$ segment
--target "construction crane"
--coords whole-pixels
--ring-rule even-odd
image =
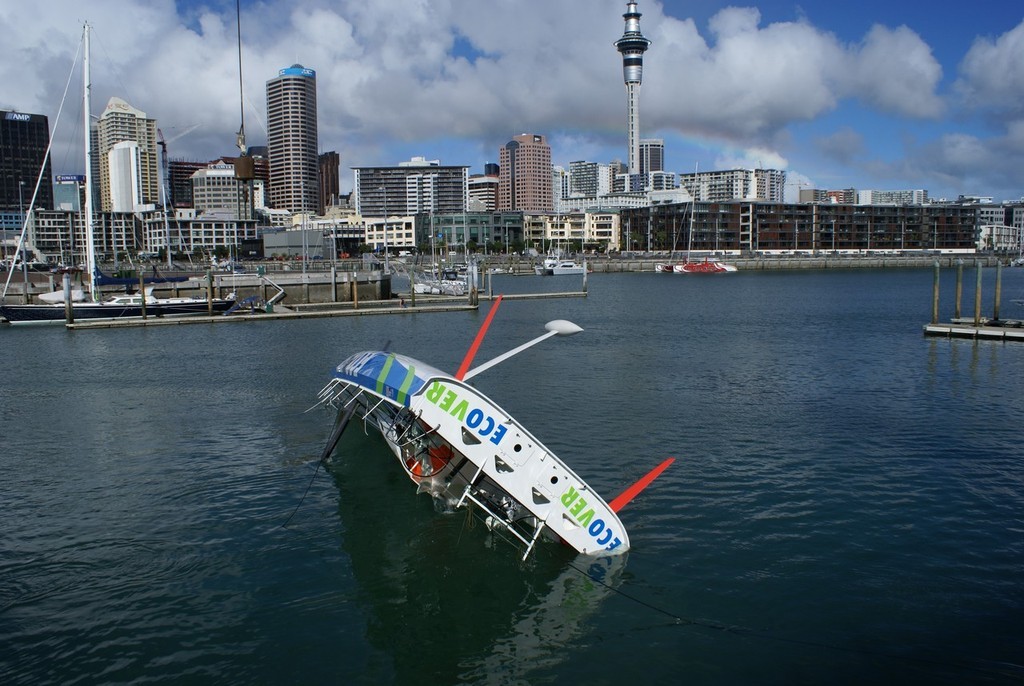
[[[162,199],[163,203],[165,227],[166,252],[167,266],[171,267],[171,256],[170,241],[167,205],[168,188],[170,187],[170,181],[167,148],[168,143],[175,141],[191,132],[200,126],[198,124],[192,124],[180,131],[169,139],[165,138],[160,128],[157,128],[157,144],[161,147],[163,188]]]

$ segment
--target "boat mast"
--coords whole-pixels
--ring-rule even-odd
[[[84,87],[83,91],[84,143],[86,188],[85,193],[86,215],[86,265],[89,272],[90,296],[93,302],[99,301],[96,279],[97,266],[94,239],[93,194],[91,134],[91,87],[90,64],[90,25],[86,22],[84,26],[83,75]]]

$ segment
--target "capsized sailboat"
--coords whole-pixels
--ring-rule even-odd
[[[384,351],[364,351],[349,356],[334,369],[331,381],[319,392],[320,403],[338,410],[338,420],[322,456],[329,457],[350,420],[355,416],[381,433],[400,467],[421,492],[429,493],[443,512],[467,507],[482,518],[489,529],[521,547],[524,560],[542,538],[560,541],[582,554],[596,556],[624,554],[630,547],[629,537],[617,513],[673,462],[673,457],[664,461],[609,504],[508,412],[466,381],[477,374],[550,337],[572,335],[583,330],[565,319],[548,322],[546,333],[470,370],[470,365],[500,302],[498,297],[458,371],[453,375],[406,355]]]

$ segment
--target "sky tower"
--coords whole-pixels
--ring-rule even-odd
[[[638,94],[640,85],[642,81],[643,55],[648,48],[651,41],[644,37],[640,31],[639,20],[641,15],[637,10],[637,2],[627,2],[627,11],[623,16],[625,20],[625,29],[622,37],[615,42],[616,47],[623,57],[623,74],[628,96],[628,174],[639,174],[639,117]]]

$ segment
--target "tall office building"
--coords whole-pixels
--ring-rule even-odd
[[[319,201],[318,214],[323,215],[327,206],[335,206],[339,204],[340,188],[340,156],[335,150],[319,155],[318,162],[319,184]]]
[[[270,167],[269,203],[271,207],[296,212],[316,212],[319,206],[317,103],[316,72],[299,64],[279,70],[278,76],[268,81],[266,87],[267,106],[268,152]]]
[[[476,174],[469,176],[468,180],[469,206],[469,211],[495,211],[497,204],[497,195],[499,180],[497,165],[486,165],[485,170],[489,167],[493,167],[492,173]]]
[[[639,143],[639,173],[645,175],[655,172],[664,172],[664,139],[642,139]]]
[[[50,160],[45,157],[50,138],[48,119],[45,115],[0,110],[0,211],[18,212],[28,209],[42,168],[43,172],[35,207],[51,210],[53,201]]]
[[[98,120],[93,127],[94,141],[92,162],[94,178],[99,178],[99,194],[100,206],[104,212],[114,212],[112,194],[114,184],[123,189],[137,183],[139,193],[138,204],[160,204],[159,191],[159,172],[156,120],[147,117],[146,113],[133,107],[121,98],[112,97]],[[126,161],[122,153],[110,154],[117,144],[126,142],[133,143],[137,146],[137,159],[129,165],[118,163]],[[137,181],[123,176],[137,173]],[[120,205],[122,211],[133,211],[124,209],[124,205]],[[123,150],[128,146],[121,146],[119,150]],[[116,167],[110,166],[113,160]]]
[[[497,204],[497,211],[549,212],[553,211],[551,150],[543,135],[524,133],[516,136],[499,150],[499,165],[500,169]]]
[[[623,36],[614,43],[623,58],[623,75],[627,91],[628,133],[628,174],[641,174],[639,159],[640,155],[639,130],[639,104],[638,100],[639,90],[642,81],[643,63],[643,55],[652,43],[642,35],[639,24],[641,15],[637,10],[637,2],[627,2],[627,11],[623,16],[625,20],[625,28]]]

